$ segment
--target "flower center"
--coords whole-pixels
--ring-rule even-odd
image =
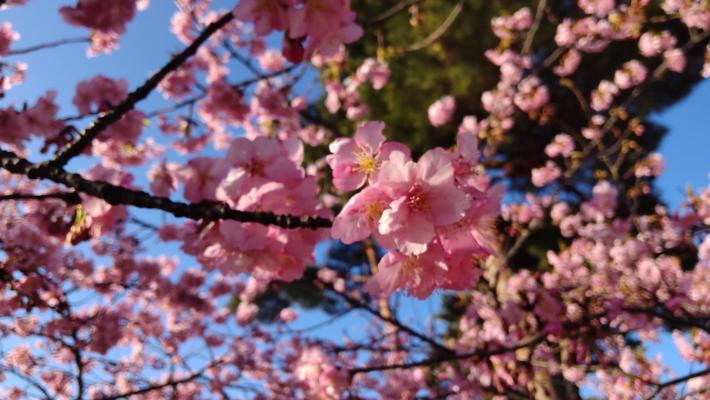
[[[257,160],[252,160],[249,164],[249,169],[248,169],[250,174],[256,176],[263,176],[264,174],[264,167],[263,163]]]
[[[421,184],[417,183],[413,185],[408,194],[407,200],[407,204],[410,209],[415,211],[419,211],[430,210],[431,207],[427,200],[427,195]]]
[[[376,202],[367,203],[365,207],[364,212],[367,217],[370,221],[374,222],[378,221],[382,214],[385,208],[385,203],[378,201],[374,201]]]
[[[362,151],[356,154],[356,167],[358,171],[365,174],[369,174],[375,170],[377,166],[377,162],[374,156],[364,151]]]

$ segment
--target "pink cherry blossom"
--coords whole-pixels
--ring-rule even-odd
[[[373,58],[367,58],[357,70],[356,74],[359,79],[363,81],[370,81],[374,90],[381,90],[388,82],[390,75],[390,71],[387,63],[383,61],[379,61]]]
[[[385,138],[382,133],[384,129],[384,123],[377,121],[369,121],[360,125],[356,131],[354,138],[339,138],[332,142],[329,147],[332,154],[326,158],[333,172],[333,182],[337,189],[342,192],[350,191],[360,188],[369,179],[373,179],[383,161],[395,150],[408,152],[405,147],[397,143],[385,142]]]
[[[518,86],[518,91],[515,96],[514,101],[516,106],[525,112],[533,112],[538,110],[549,101],[549,93],[547,87],[541,84],[539,78],[535,77],[528,77],[521,81]]]
[[[616,71],[614,77],[614,82],[620,89],[625,90],[639,85],[646,79],[647,71],[646,67],[637,60],[633,60],[624,64],[621,69]]]
[[[181,99],[191,93],[192,87],[196,82],[195,77],[194,64],[188,63],[172,72],[160,83],[159,88],[163,93],[164,97],[170,99]]]
[[[436,127],[443,126],[451,120],[456,106],[454,97],[450,95],[441,98],[428,107],[428,116],[431,124]]]
[[[176,181],[175,177],[176,165],[168,164],[163,159],[160,163],[156,164],[149,170],[148,175],[150,182],[150,188],[153,193],[157,195],[166,197],[170,195],[170,193],[176,189]]]
[[[264,70],[272,72],[277,71],[283,69],[285,62],[285,60],[281,52],[271,49],[273,50],[268,50],[261,54],[258,59],[260,65]]]
[[[555,136],[552,142],[545,147],[545,152],[548,157],[553,158],[559,156],[565,157],[569,157],[574,150],[575,146],[574,140],[567,134],[562,133]]]
[[[547,161],[543,167],[536,168],[532,170],[532,182],[535,186],[540,187],[545,186],[554,181],[561,176],[561,172],[558,166],[552,161]]]
[[[293,2],[292,0],[241,0],[234,9],[233,13],[238,20],[252,22],[254,25],[254,30],[257,35],[264,36],[276,30],[284,31],[288,25],[288,12]]]
[[[324,0],[310,0],[298,7],[292,7],[289,11],[289,39],[309,38],[304,52],[310,55],[317,51],[326,57],[336,56],[340,50],[340,46],[345,43],[352,43],[363,35],[363,29],[355,23],[355,13],[350,10],[350,0],[338,0],[334,1]]]
[[[11,22],[4,22],[0,27],[0,55],[6,55],[10,49],[12,42],[18,40],[20,37],[19,33],[13,31]]]
[[[635,173],[636,177],[653,177],[661,175],[665,169],[665,165],[664,160],[661,154],[656,153],[652,153],[645,159],[636,164]]]
[[[439,241],[444,249],[449,254],[460,253],[466,257],[477,257],[484,259],[489,255],[496,254],[497,244],[495,222],[500,210],[500,203],[504,193],[503,185],[495,185],[483,192],[470,190],[468,193],[472,200],[464,218],[458,222],[443,228],[439,228]]]
[[[619,90],[618,86],[610,81],[604,80],[600,82],[598,87],[593,91],[591,101],[591,107],[596,111],[603,111],[608,109],[611,105],[613,101],[616,94],[618,94]]]
[[[532,13],[530,9],[526,7],[524,7],[515,12],[514,14],[509,17],[496,17],[492,19],[491,24],[492,29],[495,35],[502,39],[509,40],[514,39],[518,33],[527,29],[532,25]]]
[[[239,198],[253,189],[258,190],[260,186],[270,182],[286,184],[295,184],[303,178],[303,172],[297,164],[298,156],[289,149],[288,143],[278,139],[263,137],[258,137],[252,140],[241,138],[235,139],[230,146],[226,157],[223,163],[228,170],[217,191],[217,196],[220,200],[235,204],[239,201]]]
[[[186,9],[177,9],[171,20],[171,30],[178,38],[182,43],[189,44],[195,37],[194,30],[194,20],[190,12]]]
[[[559,65],[554,68],[554,72],[558,75],[563,77],[571,75],[577,70],[582,60],[582,56],[580,52],[574,49],[570,49],[562,58]]]
[[[600,17],[604,17],[609,14],[610,11],[614,9],[615,5],[615,0],[578,0],[578,5],[585,13],[590,14],[594,14]]]
[[[290,22],[290,37],[293,38],[308,36],[318,39],[327,35],[333,30],[338,28],[342,23],[354,21],[354,14],[350,9],[350,0],[344,0],[329,1],[325,0],[314,0],[306,2],[302,7],[295,9],[291,9],[289,14]]]
[[[392,199],[387,195],[377,186],[366,187],[363,191],[350,198],[342,210],[335,219],[331,230],[331,234],[333,238],[348,244],[363,240],[373,234],[378,238],[378,243],[391,246],[391,240],[379,234],[379,222],[385,209],[386,210]]]
[[[105,111],[119,104],[127,95],[128,89],[128,85],[127,81],[120,79],[115,80],[102,75],[98,75],[90,79],[79,82],[76,88],[76,93],[72,100],[80,113],[87,114],[96,111],[100,112]]]
[[[134,18],[136,7],[136,0],[78,0],[77,5],[73,7],[63,7],[59,10],[65,20],[70,24],[82,26],[105,33],[114,32],[120,34],[124,32],[127,23]]]
[[[3,342],[0,398],[266,398],[334,400],[345,397],[400,398],[473,398],[534,397],[561,382],[565,392],[551,397],[646,398],[701,397],[710,380],[707,368],[710,343],[706,319],[710,305],[710,186],[687,192],[687,198],[677,211],[655,200],[656,177],[664,171],[663,157],[646,146],[645,92],[652,67],[659,88],[675,81],[674,72],[699,72],[710,26],[710,12],[703,1],[578,0],[555,10],[512,10],[490,22],[498,39],[482,56],[493,65],[479,104],[458,105],[473,114],[453,122],[454,106],[434,112],[447,129],[434,129],[447,148],[412,147],[416,160],[404,144],[385,141],[383,121],[366,121],[367,115],[384,113],[373,100],[402,66],[389,36],[398,23],[410,28],[413,41],[447,22],[431,19],[425,6],[406,7],[379,20],[377,14],[356,16],[348,0],[241,0],[233,8],[234,18],[196,48],[189,43],[225,14],[210,0],[178,0],[170,26],[182,55],[151,70],[170,70],[144,101],[119,107],[132,87],[150,88],[155,81],[138,73],[130,81],[97,75],[78,82],[72,105],[62,106],[70,92],[46,90],[26,100],[18,89],[31,65],[18,61],[35,44],[16,50],[11,25],[0,25],[0,46],[5,52],[0,83],[6,103],[0,109],[0,279],[0,336]],[[116,48],[134,13],[148,5],[146,0],[72,0],[60,13],[72,23],[90,28],[91,55]],[[694,370],[672,374],[667,362],[642,350],[648,342],[663,340],[670,325],[675,350]],[[432,312],[446,311],[430,328],[426,317],[411,318],[396,292],[426,300],[438,290]],[[102,130],[63,167],[52,167],[56,154],[95,125]],[[439,42],[456,39],[468,13],[454,9]],[[368,30],[368,36],[355,53],[345,46]],[[308,59],[311,72],[284,67],[287,59],[297,64]],[[406,54],[409,63],[432,55],[430,49]],[[333,321],[344,331],[333,336],[321,329]],[[21,4],[24,0],[7,0],[0,8]],[[282,50],[270,48],[281,36]]]
[[[595,140],[600,139],[603,133],[598,127],[593,126],[591,127],[587,127],[583,128],[581,132],[583,137],[589,140]]]
[[[647,57],[653,57],[659,55],[665,51],[675,47],[677,40],[670,32],[666,31],[659,32],[645,32],[640,38],[638,44],[641,54]]]
[[[685,55],[681,49],[672,49],[664,52],[663,55],[665,64],[669,70],[679,73],[684,72],[686,65],[686,59]]]
[[[209,85],[207,93],[207,98],[201,102],[198,108],[198,112],[208,125],[219,127],[223,118],[230,124],[238,125],[244,120],[249,110],[243,101],[243,95],[235,88],[231,86],[224,80],[217,80]]]
[[[463,218],[469,203],[467,195],[454,186],[453,166],[448,154],[440,149],[433,149],[424,154],[416,163],[408,159],[405,154],[395,150],[382,166],[376,182],[388,196],[393,199],[383,213],[379,223],[379,232],[384,235],[393,235],[395,242],[405,254],[420,254],[426,250],[428,243],[434,238],[436,226],[444,226],[457,222]]]
[[[436,288],[437,277],[442,275],[447,268],[444,258],[445,256],[440,246],[429,246],[429,250],[419,255],[407,255],[399,251],[390,252],[381,259],[378,265],[378,273],[367,282],[366,289],[371,294],[385,297],[402,288],[406,288],[408,294],[421,299],[428,297]]]
[[[226,165],[208,157],[197,157],[188,161],[186,165],[176,172],[177,177],[180,182],[184,184],[184,196],[188,201],[195,202],[199,202],[203,200],[214,200],[216,197],[216,189],[226,174]]]

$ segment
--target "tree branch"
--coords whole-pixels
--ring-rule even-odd
[[[210,368],[218,364],[217,361],[209,364],[210,365],[183,378],[175,380],[171,379],[163,383],[145,387],[135,390],[116,395],[100,397],[101,400],[116,400],[124,398],[131,398],[131,397],[170,387],[176,388],[179,385],[190,382],[200,377]]]
[[[383,321],[389,323],[412,336],[417,338],[429,344],[438,350],[453,355],[454,351],[439,343],[431,337],[418,332],[412,328],[402,323],[396,319],[390,316],[389,317],[382,314],[367,304],[345,293],[337,291],[330,285],[320,280],[316,280],[327,289],[339,296],[352,306],[364,310]]]
[[[278,226],[289,229],[300,228],[314,229],[331,227],[332,223],[330,219],[319,217],[303,217],[288,215],[280,215],[264,212],[248,212],[231,209],[226,203],[205,201],[191,204],[171,200],[165,197],[154,196],[143,191],[130,189],[114,185],[106,182],[89,180],[76,173],[69,173],[60,168],[37,168],[37,164],[32,163],[18,156],[13,152],[0,149],[0,167],[16,174],[26,175],[29,179],[43,179],[64,185],[73,189],[77,192],[87,194],[101,199],[112,205],[128,205],[141,208],[158,209],[168,212],[177,217],[184,217],[196,220],[215,220],[224,219]]]
[[[364,23],[363,25],[366,27],[370,27],[384,22],[388,20],[409,7],[417,4],[422,2],[424,0],[403,0],[388,9],[377,16],[371,20]]]
[[[103,131],[109,126],[119,120],[139,102],[147,97],[167,75],[179,67],[190,58],[209,37],[234,19],[233,13],[227,13],[211,24],[185,49],[174,57],[142,85],[129,94],[127,98],[110,111],[103,114],[97,119],[76,139],[59,152],[52,160],[39,164],[35,168],[43,170],[65,166],[72,158],[78,155]]]
[[[406,363],[384,365],[356,368],[349,370],[350,375],[353,376],[359,373],[364,373],[396,369],[406,369],[424,366],[430,366],[440,364],[448,361],[461,360],[472,358],[487,358],[492,356],[499,355],[525,348],[537,345],[544,340],[544,335],[539,335],[510,347],[504,347],[492,350],[483,349],[467,353],[437,357]]]
[[[398,49],[398,52],[409,52],[421,50],[435,42],[447,31],[456,19],[463,9],[464,4],[464,0],[459,0],[442,24],[421,41],[414,43],[402,49]]]
[[[41,50],[46,49],[53,48],[68,44],[87,43],[92,40],[88,37],[77,37],[73,38],[68,38],[40,44],[23,48],[11,50],[4,56],[24,55],[32,52]]]
[[[547,0],[539,0],[534,21],[531,28],[526,36],[524,44],[522,50],[522,54],[527,55],[530,51],[536,34],[540,26],[547,2]]]
[[[69,350],[72,352],[77,370],[77,375],[76,379],[77,383],[77,391],[76,400],[83,400],[84,396],[85,387],[84,376],[84,367],[85,365],[79,345],[78,330],[76,329],[72,331],[72,337],[74,341],[74,346],[69,347]]]
[[[8,372],[20,379],[39,391],[46,400],[52,400],[53,398],[48,391],[43,385],[32,377],[27,376],[11,367],[0,364],[0,371]]]
[[[0,202],[5,201],[37,200],[39,201],[51,199],[56,199],[61,200],[71,205],[75,204],[79,204],[81,200],[80,196],[75,192],[52,192],[54,193],[36,194],[15,193],[0,195]]]
[[[695,378],[710,374],[710,368],[708,368],[703,370],[684,376],[665,382],[656,384],[656,389],[650,395],[645,398],[646,400],[650,400],[654,398],[664,389],[690,380]]]

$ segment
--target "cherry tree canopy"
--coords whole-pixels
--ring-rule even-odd
[[[710,3],[706,0],[478,1],[235,0],[223,9],[208,0],[177,0],[171,21],[154,21],[154,29],[169,29],[183,45],[137,84],[100,73],[72,84],[72,107],[61,106],[51,81],[41,97],[21,99],[12,94],[33,72],[22,56],[61,46],[86,46],[86,57],[112,57],[135,18],[152,5],[149,0],[73,0],[57,7],[63,21],[86,32],[84,38],[55,38],[23,48],[11,20],[0,23],[0,313],[0,397],[10,399],[233,399],[523,398],[710,399],[710,187],[690,190],[680,210],[669,210],[657,196],[653,180],[664,171],[663,157],[655,151],[664,130],[647,119],[650,113],[682,98],[695,83],[710,75]],[[321,325],[294,327],[308,308],[330,315],[324,323],[360,315],[344,335],[312,335]],[[399,306],[403,299],[443,299],[435,323],[409,323]],[[674,370],[647,353],[645,345],[668,333],[691,372]],[[166,107],[149,109],[143,101],[158,93]],[[0,9],[25,6],[26,0],[0,0]],[[180,254],[156,250],[149,241],[171,244]]]

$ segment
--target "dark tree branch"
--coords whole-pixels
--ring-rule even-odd
[[[114,185],[106,182],[89,180],[76,173],[70,173],[60,168],[37,168],[37,164],[32,163],[18,156],[13,152],[0,149],[0,167],[16,174],[24,175],[31,179],[43,179],[67,186],[77,192],[87,194],[101,199],[112,205],[128,205],[141,208],[158,209],[169,212],[177,217],[183,217],[198,220],[215,220],[224,219],[278,226],[289,229],[300,228],[314,229],[331,227],[332,223],[330,219],[319,217],[301,217],[289,215],[280,215],[264,212],[249,212],[234,210],[224,203],[218,202],[203,202],[191,204],[171,200],[165,197],[154,196],[143,191],[130,189]]]
[[[522,50],[522,54],[527,55],[530,51],[536,34],[541,24],[547,2],[547,0],[539,0],[536,11],[535,19],[531,28],[526,36],[523,46]]]
[[[685,327],[700,329],[706,332],[710,333],[710,315],[684,315],[678,316],[667,310],[662,307],[656,308],[627,306],[622,308],[622,311],[635,314],[645,314],[645,315],[658,318],[665,323],[679,325]]]
[[[422,2],[424,0],[403,0],[388,9],[377,16],[371,20],[364,23],[365,27],[370,27],[385,22],[399,13],[407,9],[411,6]]]
[[[710,374],[710,368],[708,368],[703,370],[684,376],[665,382],[655,384],[657,389],[644,399],[650,400],[656,397],[664,389],[690,380],[699,377]]]
[[[85,364],[83,358],[82,353],[79,347],[79,339],[77,334],[78,330],[74,329],[72,333],[72,337],[74,341],[74,346],[69,347],[70,351],[72,352],[77,370],[77,374],[76,378],[77,384],[77,391],[76,400],[83,400],[84,396],[85,387],[84,374],[84,368]]]
[[[407,369],[416,367],[437,365],[445,362],[458,360],[473,359],[481,359],[516,351],[517,350],[535,346],[544,341],[545,335],[539,335],[529,339],[525,340],[515,345],[508,347],[503,347],[491,350],[483,349],[467,353],[441,356],[422,360],[405,363],[384,365],[356,368],[349,370],[350,375],[353,376],[359,373],[364,373],[396,369]]]
[[[253,63],[247,58],[241,55],[226,39],[223,43],[224,47],[231,56],[233,58],[246,67],[250,72],[256,76],[260,76],[262,75],[261,71],[253,65]]]
[[[54,193],[36,194],[15,193],[0,195],[0,202],[5,201],[39,200],[38,201],[54,199],[61,200],[71,205],[80,203],[82,198],[75,192],[52,192]]]
[[[425,48],[432,44],[442,37],[448,30],[460,14],[464,6],[464,0],[459,0],[453,8],[451,12],[438,28],[433,31],[422,40],[400,49],[395,50],[400,53],[417,51]]]
[[[229,23],[234,17],[232,13],[228,13],[206,27],[200,35],[187,47],[173,58],[143,84],[128,95],[126,99],[111,110],[103,114],[97,119],[76,139],[59,152],[52,160],[39,164],[35,168],[42,170],[64,167],[72,158],[82,153],[87,146],[103,131],[112,124],[119,120],[128,112],[134,108],[136,104],[147,97],[169,73],[175,70],[188,60],[210,36]]]
[[[135,396],[152,392],[157,390],[161,390],[170,387],[176,389],[179,385],[187,383],[199,378],[210,368],[218,364],[217,362],[213,362],[208,366],[185,377],[180,379],[171,379],[163,383],[150,386],[116,395],[101,397],[101,400],[110,400],[127,399]]]
[[[7,372],[15,376],[40,392],[44,399],[49,400],[55,399],[50,394],[46,388],[38,381],[33,378],[34,377],[27,376],[22,373],[11,367],[0,364],[0,371]],[[0,5],[2,4],[0,1]]]
[[[5,56],[24,55],[32,52],[41,50],[46,49],[53,48],[68,44],[87,43],[91,41],[91,39],[87,37],[76,37],[74,38],[68,38],[40,44],[24,48],[17,49],[9,51]]]
[[[454,354],[453,350],[439,343],[434,339],[411,328],[393,317],[384,315],[360,300],[345,293],[337,291],[329,284],[320,280],[317,281],[317,282],[349,303],[352,307],[365,310],[372,315],[383,321],[391,324],[400,330],[429,344],[438,350],[448,354]]]

